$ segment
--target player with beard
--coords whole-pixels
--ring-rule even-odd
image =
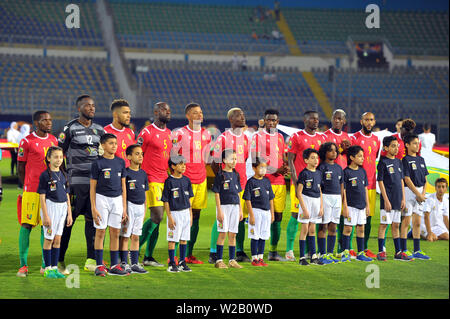
[[[212,153],[213,161],[212,159],[211,167],[216,176],[219,171],[219,165],[222,165],[222,152],[226,149],[232,149],[236,152],[237,158],[235,169],[240,178],[241,189],[244,190],[247,181],[246,170],[246,160],[248,159],[250,150],[250,143],[247,136],[244,134],[243,129],[245,127],[246,123],[244,112],[239,108],[232,108],[227,112],[227,117],[231,125],[231,129],[227,130],[218,137],[213,148]],[[236,261],[245,262],[250,262],[251,260],[246,254],[243,249],[245,237],[245,220],[248,216],[248,212],[244,208],[244,200],[242,199],[243,191],[240,193],[241,201],[241,207],[243,207],[243,219],[239,222],[238,231],[236,238]],[[215,221],[212,229],[211,238],[209,263],[213,264],[217,261],[216,247],[218,238],[217,221]]]
[[[42,223],[40,216],[40,203],[38,191],[40,173],[46,169],[45,158],[47,150],[52,146],[57,146],[57,138],[50,134],[52,126],[52,119],[50,114],[46,111],[38,111],[33,114],[33,122],[36,130],[21,140],[18,153],[18,172],[19,178],[24,186],[24,190],[21,203],[21,216],[20,221],[21,225],[19,235],[19,248],[20,268],[17,274],[18,277],[26,277],[28,273],[28,265],[27,261],[29,246],[29,239],[32,228]],[[44,236],[43,229],[41,226],[41,247],[44,242]]]
[[[94,245],[95,235],[95,231],[90,202],[90,184],[91,164],[97,159],[99,154],[100,138],[104,133],[103,127],[99,124],[93,123],[96,107],[93,99],[88,95],[80,95],[75,102],[79,113],[79,117],[71,121],[64,126],[63,132],[59,135],[58,144],[63,150],[66,157],[66,165],[69,177],[70,193],[73,196],[71,202],[73,206],[72,212],[73,224],[69,227],[65,226],[63,232],[61,239],[60,253],[58,266],[61,273],[68,274],[65,268],[65,254],[68,248],[73,226],[76,220],[79,215],[84,215],[85,221],[85,235],[87,250],[87,258],[84,269],[88,271],[95,271],[96,266]]]
[[[194,197],[190,199],[191,203],[193,220],[190,232],[190,239],[188,242],[186,263],[194,264],[203,264],[203,262],[197,259],[193,254],[193,249],[198,236],[200,212],[207,207],[207,195],[206,164],[208,161],[208,154],[210,149],[211,137],[209,131],[201,127],[203,120],[203,114],[201,106],[193,102],[185,106],[185,114],[189,124],[174,132],[174,143],[172,153],[179,154],[186,158],[186,172],[183,174],[191,180]]]
[[[126,100],[122,99],[118,99],[113,101],[111,105],[111,109],[113,117],[113,122],[104,127],[104,132],[114,134],[117,138],[117,150],[115,156],[121,158],[125,160],[126,167],[128,167],[130,163],[126,156],[126,150],[128,146],[135,144],[135,136],[134,132],[130,128],[130,123],[131,113],[129,104]]]
[[[326,142],[334,142],[338,147],[338,156],[335,161],[335,163],[340,165],[344,169],[346,168],[347,164],[346,150],[351,144],[350,138],[348,134],[342,130],[346,122],[346,114],[344,110],[340,109],[336,109],[332,114],[331,123],[332,127],[324,133],[326,136]]]
[[[138,136],[137,144],[141,145],[144,155],[142,168],[147,174],[149,185],[149,189],[146,193],[147,199],[147,205],[150,209],[150,218],[144,223],[139,244],[140,247],[147,243],[143,264],[147,266],[163,267],[164,265],[156,261],[152,255],[158,239],[159,231],[159,226],[164,214],[164,205],[161,199],[164,183],[168,176],[168,162],[172,147],[172,137],[171,131],[166,127],[171,118],[171,113],[170,106],[164,102],[158,102],[153,106],[154,122],[143,129]]]
[[[291,217],[287,226],[287,241],[285,258],[290,261],[295,261],[295,257],[293,253],[293,249],[296,235],[298,228],[298,222],[299,202],[296,193],[297,178],[306,166],[306,164],[303,158],[303,151],[310,148],[317,150],[319,150],[320,146],[326,141],[325,135],[317,132],[319,125],[319,115],[317,111],[306,111],[303,117],[305,129],[295,133],[290,138],[288,144],[288,162],[291,174],[290,199],[291,197]]]
[[[367,219],[364,231],[365,232],[364,245],[364,253],[371,258],[376,258],[376,255],[368,249],[368,242],[370,237],[371,225],[371,220],[375,213],[376,195],[376,161],[380,148],[380,142],[376,136],[371,132],[376,123],[375,116],[372,112],[367,112],[362,114],[360,122],[362,127],[362,129],[352,135],[351,139],[352,145],[358,145],[362,147],[364,152],[364,158],[363,167],[367,174],[368,183],[367,187],[369,200],[370,214]],[[356,258],[356,253],[352,256]],[[350,242],[353,240],[350,237]]]

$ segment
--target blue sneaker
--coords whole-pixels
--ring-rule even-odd
[[[349,262],[351,261],[351,257],[348,250],[345,250],[342,254],[341,262]]]
[[[338,259],[340,258],[334,257],[332,253],[329,253],[327,256],[327,258],[333,262],[334,263],[339,263],[342,262]]]
[[[415,253],[411,256],[414,258],[420,259],[423,260],[431,260],[431,258],[422,251],[420,250],[421,251],[413,252]]]
[[[334,262],[326,257],[328,256],[326,255],[322,255],[319,259],[324,265],[331,264]]]
[[[373,261],[373,259],[369,257],[368,258],[362,250],[361,252],[359,252],[356,258],[356,259],[360,261],[369,262]]]

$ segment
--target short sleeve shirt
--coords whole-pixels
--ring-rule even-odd
[[[97,180],[96,194],[97,193],[107,197],[116,197],[122,195],[122,178],[126,178],[126,172],[125,163],[123,159],[118,157],[114,157],[113,159],[107,159],[103,157],[99,157],[99,159],[92,163],[91,172],[91,178]]]
[[[429,173],[428,171],[423,157],[419,156],[418,155],[414,157],[407,154],[402,160],[404,175],[410,177],[410,178],[416,187],[423,187],[426,183],[426,177]]]
[[[171,211],[180,211],[185,209],[190,208],[190,198],[194,196],[193,193],[191,181],[185,175],[180,178],[176,178],[171,175],[166,180],[164,183],[164,188],[162,194],[161,201],[168,202]]]
[[[270,200],[273,200],[275,196],[274,195],[269,179],[265,177],[259,180],[253,177],[247,181],[245,189],[243,195],[243,200],[250,200],[253,208],[258,208],[264,210],[270,210]]]
[[[347,204],[349,207],[353,207],[361,210],[366,207],[366,188],[368,184],[368,180],[366,172],[363,167],[359,167],[356,171],[348,167],[344,171],[344,187],[346,192]]]
[[[145,203],[146,196],[145,193],[149,188],[147,174],[141,168],[137,171],[133,170],[128,167],[126,170],[126,180],[127,200],[137,205],[140,205]]]
[[[66,179],[64,174],[60,171],[56,172],[50,170],[50,176],[48,170],[46,170],[41,173],[39,180],[39,185],[37,191],[37,193],[41,194],[45,194],[47,199],[53,202],[60,203],[67,202],[67,194],[69,190],[66,187]]]
[[[322,173],[322,178],[321,189],[323,194],[340,195],[341,193],[341,186],[343,183],[343,170],[341,166],[337,163],[331,164],[324,162],[322,162],[319,166],[318,170]]]
[[[240,177],[237,172],[233,171],[232,172],[228,172],[221,170],[216,176],[214,182],[212,190],[215,193],[219,193],[220,197],[221,205],[236,204],[240,204],[240,199],[239,194],[242,190],[241,186]]]
[[[308,197],[319,198],[320,196],[320,187],[322,180],[321,173],[319,170],[313,171],[315,172],[308,170],[306,167],[305,169],[301,171],[298,177],[297,185],[298,184],[302,183],[303,187],[302,194],[308,196]]]
[[[402,186],[403,174],[402,163],[398,158],[390,159],[386,157],[381,157],[377,167],[378,173],[377,177],[377,181],[383,181],[384,186],[386,190],[387,196],[391,205],[393,210],[400,210],[401,206],[402,196]],[[383,196],[380,196],[380,209],[385,209],[385,204]]]

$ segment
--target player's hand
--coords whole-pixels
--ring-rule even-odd
[[[255,225],[255,219],[253,213],[251,216],[249,213],[249,224],[253,226]]]
[[[176,223],[172,217],[169,217],[168,220],[168,225],[169,229],[174,230],[176,225]]]
[[[406,207],[406,203],[404,199],[401,201],[401,204],[400,211],[403,211]]]
[[[73,219],[71,214],[68,214],[67,217],[66,222],[66,226],[68,227],[72,226],[73,222]]]
[[[324,213],[323,207],[321,207],[319,211],[319,217],[323,217]]]
[[[385,206],[385,210],[386,212],[390,212],[392,210],[392,206],[389,200],[387,201],[385,201],[385,205],[383,206]]]
[[[370,208],[368,204],[366,207],[366,217],[370,216]]]
[[[308,210],[304,210],[301,215],[301,219],[308,219],[310,218],[310,214],[309,214]]]
[[[243,213],[241,208],[239,216],[239,221],[242,221],[243,219]]]
[[[426,199],[424,195],[423,194],[419,194],[421,195],[416,196],[416,201],[420,203],[424,202]]]
[[[341,142],[341,144],[340,145],[343,151],[342,152],[342,153],[346,152],[347,149],[351,146],[351,142],[349,140],[345,139]]]
[[[273,213],[271,215],[271,225],[274,221],[275,217]]]
[[[124,224],[126,224],[128,219],[128,215],[127,215],[126,211],[124,211],[122,217],[121,223]]]
[[[344,207],[342,213],[342,215],[344,218],[348,218],[349,216],[348,207]]]
[[[93,219],[95,224],[99,226],[101,221],[102,221],[102,220],[98,211],[96,208],[94,208],[92,209],[92,213]]]
[[[427,236],[427,241],[432,241],[430,242],[437,241],[437,236],[432,232],[430,232]]]
[[[48,228],[51,228],[52,223],[51,222],[50,217],[49,219],[48,215],[44,215],[43,218],[43,222],[42,220],[43,226],[44,226]]]

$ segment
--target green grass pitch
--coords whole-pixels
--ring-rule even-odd
[[[232,269],[220,270],[207,263],[203,265],[192,265],[192,273],[168,273],[165,268],[146,267],[150,273],[143,275],[133,275],[126,277],[116,277],[96,278],[93,274],[83,270],[86,252],[84,236],[84,220],[82,216],[77,219],[73,230],[70,244],[66,257],[66,264],[77,264],[80,270],[79,288],[68,288],[64,279],[55,280],[44,278],[39,272],[41,256],[39,229],[33,229],[30,240],[29,263],[29,276],[25,278],[15,277],[19,267],[18,248],[19,226],[16,215],[16,201],[19,191],[16,186],[4,184],[4,201],[0,204],[0,295],[0,299],[15,298],[147,298],[180,299],[202,298],[235,299],[263,299],[346,298],[449,298],[449,242],[429,243],[425,241],[421,242],[423,250],[432,257],[431,261],[396,262],[392,260],[393,244],[390,233],[386,242],[390,260],[385,263],[376,262],[366,263],[355,261],[343,264],[336,264],[319,267],[313,266],[303,268],[292,262],[268,262],[269,267],[253,267],[248,263],[242,263],[243,269]],[[207,262],[209,250],[210,232],[215,216],[214,200],[211,191],[208,197],[208,208],[201,213],[200,230],[194,253],[199,259]],[[166,237],[166,217],[160,227],[159,239],[154,255],[157,260],[165,263],[168,257]],[[371,273],[366,271],[367,265],[377,265],[379,269],[379,288],[367,288],[366,279]],[[281,239],[279,245],[279,252],[284,253],[286,242],[286,228],[290,213],[286,210],[283,217]],[[372,251],[377,251],[377,242],[376,237],[379,221],[379,213],[373,219],[372,232],[369,247]],[[0,164],[0,168],[3,176],[9,175],[9,161],[5,158]],[[245,240],[245,251],[250,254],[250,240]],[[294,254],[298,256],[298,239],[296,241]],[[109,262],[109,250],[105,249],[105,259]],[[224,252],[225,259],[229,256],[226,246]],[[266,258],[270,244],[266,243]],[[408,239],[408,247],[412,247],[412,241]],[[108,238],[105,243],[105,247],[109,247]],[[286,204],[289,208],[289,195]],[[142,260],[144,249],[141,253]]]

